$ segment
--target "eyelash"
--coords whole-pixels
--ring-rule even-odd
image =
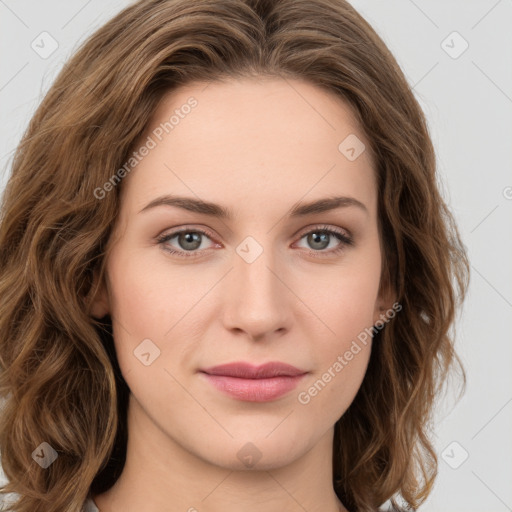
[[[339,254],[354,243],[352,237],[334,228],[323,225],[324,226],[318,226],[311,230],[301,235],[300,239],[301,239],[312,233],[327,233],[337,238],[341,243],[337,248],[326,251],[324,250],[310,250],[308,254],[318,257],[325,257],[324,254],[332,256]],[[158,244],[162,245],[162,249],[171,254],[185,258],[191,258],[199,257],[201,251],[180,251],[164,247],[164,244],[182,233],[199,233],[211,239],[211,234],[200,228],[186,228],[178,231],[156,237]]]

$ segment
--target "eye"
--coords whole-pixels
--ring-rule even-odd
[[[327,226],[319,226],[314,229],[307,232],[301,236],[301,240],[305,238],[308,245],[313,248],[309,252],[315,256],[328,256],[340,254],[347,246],[353,245],[353,238],[348,234],[338,229]],[[329,247],[330,242],[339,242],[334,247],[326,251],[325,249]]]
[[[196,228],[192,229],[187,228],[168,234],[164,234],[157,238],[157,242],[163,246],[163,249],[172,254],[182,257],[197,257],[198,255],[197,249],[201,248],[202,242],[201,238],[205,237],[210,238],[210,234],[202,229]],[[179,245],[178,250],[172,249],[167,243],[176,238]]]
[[[202,247],[204,238],[211,239],[211,234],[206,231],[199,228],[186,228],[157,237],[158,244],[162,245],[164,250],[179,257],[197,257],[208,248]],[[307,243],[313,248],[309,250],[310,254],[321,257],[338,254],[348,246],[353,245],[353,240],[351,236],[345,232],[338,229],[327,226],[319,226],[301,235],[300,240],[305,238]],[[336,246],[326,251],[332,241],[339,243]],[[168,244],[175,239],[178,247]]]

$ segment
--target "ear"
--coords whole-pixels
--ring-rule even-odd
[[[386,312],[393,310],[393,306],[396,301],[396,292],[391,284],[386,272],[382,277],[374,310],[373,321],[374,326],[377,321],[385,321],[388,316]]]
[[[90,299],[90,314],[97,319],[101,319],[110,313],[110,306],[106,284],[104,279],[99,282],[100,277],[98,268],[95,268],[93,276],[93,284],[90,292],[95,294]]]

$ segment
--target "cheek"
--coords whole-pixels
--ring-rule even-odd
[[[380,280],[380,251],[374,250],[358,256],[357,260],[345,261],[342,266],[334,268],[331,276],[325,276],[315,282],[320,286],[308,287],[313,291],[307,298],[308,304],[311,308],[329,329],[321,327],[323,335],[317,332],[315,346],[315,355],[317,363],[317,369],[305,385],[301,387],[297,402],[309,408],[312,414],[325,415],[328,410],[329,420],[336,421],[346,410],[352,402],[364,378],[371,352],[373,318]]]
[[[169,303],[169,297],[161,296],[164,288],[158,281],[159,271],[152,266],[147,264],[137,254],[119,245],[112,253],[108,268],[110,291],[110,305],[113,327],[113,335],[118,361],[125,376],[133,370],[132,377],[144,367],[143,361],[145,356],[140,355],[150,352],[150,361],[157,361],[163,349],[161,341],[163,337],[162,332],[168,331],[172,325],[172,318],[165,316],[163,310],[166,305],[168,311],[172,311],[172,307]]]
[[[141,351],[159,354],[151,364],[152,368],[156,367],[169,368],[179,352],[181,360],[185,344],[190,352],[196,346],[199,336],[190,320],[200,309],[198,303],[209,288],[203,283],[198,283],[191,271],[185,272],[183,267],[178,266],[172,267],[161,255],[156,262],[147,256],[147,249],[133,250],[119,246],[112,253],[108,268],[111,296],[111,310],[113,325],[113,334],[118,360],[123,373],[127,374],[133,369],[137,370],[131,374],[132,379],[142,371],[150,370],[136,357]]]
[[[315,370],[299,391],[297,398],[298,403],[305,407],[311,417],[321,418],[329,425],[337,421],[346,411],[354,399],[364,378],[371,352],[373,316],[373,312],[378,285],[369,276],[352,275],[341,277],[337,287],[330,287],[328,297],[318,297],[318,305],[319,316],[329,328],[328,335],[316,336],[314,356],[316,360]]]
[[[169,286],[172,278],[166,275],[158,266],[149,264],[142,256],[142,252],[124,250],[120,247],[112,255],[108,270],[111,295],[111,309],[114,344],[120,368],[129,388],[140,404],[154,411],[164,410],[171,401],[178,403],[183,393],[173,377],[174,371],[169,363],[181,348],[178,344],[169,342],[173,333],[172,328],[186,313],[187,306],[183,301],[182,294],[174,291],[179,285]]]
[[[314,289],[310,284],[310,290],[314,290],[308,298],[318,316],[329,326],[332,336],[329,338],[337,340],[337,346],[346,344],[350,339],[356,337],[362,330],[373,325],[374,314],[377,303],[381,269],[380,264],[380,253],[375,252],[357,255],[357,261],[344,262],[339,266],[334,268],[330,275],[325,275],[320,282],[316,281]]]
[[[322,423],[327,427],[335,423],[347,410],[353,401],[363,381],[368,363],[371,349],[370,344],[364,345],[360,343],[355,354],[349,349],[350,360],[346,359],[346,352],[333,354],[329,361],[319,373],[311,376],[309,380],[299,391],[297,395],[298,406],[306,413],[308,418],[321,418]]]
[[[133,339],[152,336],[156,339],[163,339],[165,335],[177,320],[183,316],[194,300],[198,300],[197,291],[189,283],[187,287],[187,279],[179,269],[172,270],[161,256],[155,261],[147,256],[148,249],[136,250],[123,250],[120,246],[116,253],[112,253],[111,263],[108,270],[111,292],[111,309],[118,323],[125,327],[125,331],[129,332]]]

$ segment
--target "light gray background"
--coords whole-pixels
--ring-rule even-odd
[[[467,393],[459,402],[455,402],[455,386],[438,412],[436,444],[440,462],[440,474],[430,498],[420,510],[427,512],[491,512],[512,511],[512,345],[509,327],[512,323],[512,171],[512,0],[352,0],[353,4],[378,32],[396,56],[427,115],[438,158],[442,190],[456,217],[472,263],[472,275],[469,295],[458,321],[456,346],[468,373]],[[0,191],[4,186],[14,150],[31,116],[65,60],[88,35],[130,2],[123,0],[70,0],[66,1],[0,0]],[[44,60],[30,47],[45,30],[59,43],[57,50]],[[465,40],[470,47],[459,56]],[[468,457],[457,469],[452,468],[460,463],[467,452]]]

